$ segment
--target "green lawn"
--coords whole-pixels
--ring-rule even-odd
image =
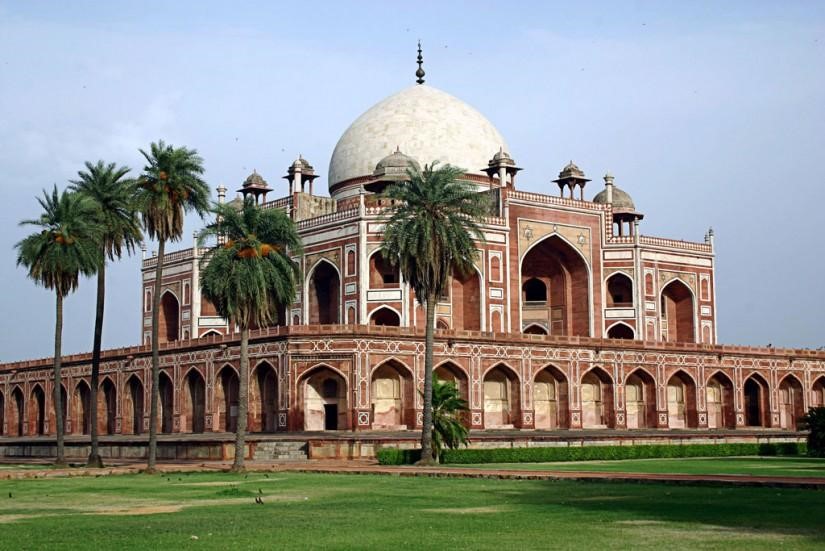
[[[825,459],[786,457],[733,457],[729,458],[687,458],[565,462],[531,463],[496,463],[492,464],[444,465],[448,467],[460,467],[484,469],[510,469],[544,471],[568,471],[685,474],[753,475],[759,476],[818,477],[825,477]]]
[[[341,549],[516,549],[581,548],[606,549],[681,548],[728,549],[823,548],[825,544],[825,491],[748,488],[716,488],[646,484],[399,477],[372,475],[334,475],[287,473],[236,475],[219,473],[158,476],[139,475],[0,481],[0,549],[225,549],[229,547],[268,549],[336,548]],[[263,496],[264,505],[254,504],[257,495]]]

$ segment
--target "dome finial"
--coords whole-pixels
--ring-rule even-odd
[[[420,39],[418,42],[418,53],[417,60],[418,68],[415,74],[417,78],[416,81],[419,85],[424,83],[425,72],[422,67],[423,63],[421,44]]]

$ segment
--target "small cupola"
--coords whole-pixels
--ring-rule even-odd
[[[590,179],[586,178],[584,172],[571,160],[559,173],[557,179],[552,181],[560,187],[560,196],[564,198],[564,189],[569,188],[569,198],[574,200],[574,190],[577,186],[580,191],[579,196],[579,200],[584,200],[584,196],[583,191],[586,184]]]
[[[242,187],[238,191],[243,194],[244,200],[249,194],[255,198],[256,203],[262,203],[266,201],[266,194],[271,191],[263,177],[254,170],[253,173],[248,176],[244,182]]]
[[[482,170],[488,175],[492,187],[497,177],[498,187],[514,187],[515,175],[523,169],[516,166],[515,162],[507,152],[501,147],[488,162],[487,168]]]
[[[315,172],[313,166],[299,154],[299,156],[288,169],[287,175],[282,178],[289,180],[289,192],[291,196],[295,191],[305,192],[305,187],[308,182],[309,186],[309,194],[313,196],[313,182],[318,176]]]
[[[614,234],[621,236],[635,234],[635,227],[639,221],[643,219],[644,215],[636,211],[635,205],[630,195],[623,190],[614,185],[614,177],[608,172],[604,177],[605,189],[599,192],[593,199],[594,203],[611,205],[613,216]]]

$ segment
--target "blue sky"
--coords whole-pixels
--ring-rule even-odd
[[[500,2],[300,2],[0,2],[0,175],[4,205],[0,218],[0,273],[5,288],[0,329],[0,361],[50,355],[53,331],[53,296],[27,280],[15,263],[14,245],[29,231],[16,223],[39,214],[34,196],[54,183],[62,186],[89,160],[103,159],[141,169],[138,149],[157,139],[197,148],[205,159],[209,184],[236,188],[254,167],[277,187],[289,163],[301,152],[324,177],[334,144],[352,120],[377,101],[413,83],[416,39],[423,40],[427,82],[459,97],[483,112],[501,131],[523,171],[520,189],[556,193],[550,181],[570,158],[593,179],[585,194],[591,198],[600,188],[600,177],[608,168],[646,216],[641,228],[644,234],[699,241],[710,225],[716,230],[719,338],[724,343],[809,347],[825,346],[822,227],[825,102],[825,3],[815,2],[532,2],[504,4]],[[108,348],[139,342],[140,316],[139,258],[129,258],[111,267],[104,343]],[[79,352],[91,348],[95,283],[86,280],[66,302],[65,352]],[[190,219],[183,247],[200,224]]]

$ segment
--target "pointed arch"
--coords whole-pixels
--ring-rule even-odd
[[[206,399],[206,391],[205,378],[199,369],[191,366],[182,379],[183,387],[182,391],[180,395],[182,401],[180,409],[180,420],[181,432],[201,433],[206,430],[205,421]]]
[[[218,372],[216,378],[214,406],[212,410],[216,413],[218,426],[218,430],[229,432],[235,432],[237,428],[239,397],[240,390],[239,381],[239,375],[236,369],[230,364],[224,364]]]
[[[277,430],[278,395],[278,377],[276,368],[267,359],[258,362],[253,370],[249,392],[249,401],[250,431],[272,433]]]
[[[449,381],[454,383],[458,389],[460,397],[469,403],[469,378],[466,370],[458,364],[449,360],[445,360],[435,366],[433,370],[434,376],[443,381]]]
[[[180,328],[180,301],[175,293],[169,289],[165,289],[161,295],[160,303],[159,322],[159,339],[161,343],[168,342],[173,342],[179,340]]]
[[[304,430],[310,431],[331,430],[345,430],[349,428],[349,415],[347,399],[349,390],[347,378],[338,370],[326,364],[319,364],[309,369],[298,378],[298,401]]]
[[[734,429],[736,425],[735,409],[734,402],[734,387],[733,382],[722,370],[717,370],[708,379],[706,383],[706,405],[708,420],[708,429],[714,429],[723,428]]]
[[[696,330],[695,313],[696,298],[692,289],[678,278],[673,278],[661,288],[659,301],[661,313],[663,331],[667,341],[676,342],[696,342]]]
[[[802,382],[794,375],[789,373],[779,382],[779,400],[780,428],[791,430],[797,430],[798,422],[805,413]]]
[[[450,279],[450,292],[452,323],[452,328],[458,330],[480,331],[484,329],[484,316],[483,277],[477,266],[473,264],[472,268],[465,274],[453,273]]]
[[[158,389],[159,393],[158,424],[161,433],[169,433],[173,432],[174,392],[175,387],[172,379],[165,370],[160,370],[159,375],[159,382]]]
[[[382,305],[371,312],[369,316],[369,324],[376,326],[401,326],[401,316],[397,310],[387,305]]]
[[[523,329],[523,334],[540,335],[548,335],[547,328],[543,325],[539,323],[531,323]]]
[[[666,389],[668,413],[668,427],[673,428],[698,428],[698,417],[696,405],[696,385],[694,379],[686,372],[680,369],[673,373],[668,380]]]
[[[310,324],[340,324],[341,300],[341,285],[342,279],[340,271],[337,266],[325,258],[320,258],[308,272],[305,284],[305,294],[308,298],[306,318]]]
[[[223,336],[223,334],[216,330],[212,329],[210,329],[204,333],[199,338],[204,339],[212,337],[217,337],[219,338]]]
[[[97,411],[98,433],[111,435],[116,433],[117,401],[117,389],[111,378],[108,375],[103,377],[99,385],[99,390],[97,394],[98,402],[96,405]]]
[[[607,330],[607,338],[614,339],[621,339],[632,340],[636,338],[634,329],[631,326],[624,322],[619,321],[611,325]]]
[[[812,390],[811,407],[825,407],[825,375],[822,375],[815,379],[812,385]]]
[[[370,253],[368,258],[369,276],[369,289],[396,289],[400,287],[400,270],[396,267],[394,268],[384,256],[383,250],[380,247]]]
[[[46,417],[45,404],[45,393],[39,382],[33,386],[31,393],[31,402],[33,407],[29,408],[29,430],[31,435],[45,435],[45,421]]]
[[[606,308],[632,308],[634,305],[634,294],[635,288],[633,279],[630,275],[623,271],[615,271],[605,280],[605,286]]]
[[[11,399],[12,416],[9,422],[9,435],[17,436],[20,437],[24,435],[25,403],[23,392],[19,385],[15,385],[10,395]]]
[[[520,423],[521,389],[521,382],[516,371],[504,362],[500,362],[486,370],[482,377],[484,393],[484,428],[488,429],[503,428],[513,428]]]
[[[131,373],[124,384],[122,396],[123,421],[121,431],[126,434],[132,434],[137,435],[143,433],[144,403],[145,397],[143,384],[138,373]]]
[[[5,434],[4,426],[6,421],[5,418],[6,405],[5,394],[0,389],[0,436],[4,436]]]
[[[743,386],[746,425],[752,427],[770,427],[769,415],[770,413],[769,390],[769,386],[766,380],[757,372],[752,372],[745,380]]]
[[[372,428],[382,430],[402,430],[415,426],[415,384],[412,371],[402,362],[391,357],[377,365],[371,372],[371,388]]]
[[[628,429],[634,429],[653,428],[657,426],[656,396],[655,377],[642,367],[636,367],[625,379],[625,397],[626,425]]]
[[[534,377],[533,386],[534,428],[541,430],[569,429],[569,387],[567,378],[562,370],[552,364],[548,364],[538,371]]]
[[[76,384],[72,396],[72,404],[71,409],[73,424],[73,433],[86,435],[90,434],[91,422],[91,389],[89,384],[83,379],[79,379]]]
[[[551,335],[591,336],[593,327],[592,276],[589,263],[580,250],[558,233],[552,233],[531,244],[524,252],[519,263],[519,285],[523,285],[532,279],[540,280],[547,289],[547,302],[526,302],[523,293],[519,296],[521,318],[520,327],[523,329],[533,322],[542,321],[549,324]]]
[[[613,380],[605,370],[598,366],[594,366],[582,375],[580,389],[581,394],[582,428],[615,428]]]

